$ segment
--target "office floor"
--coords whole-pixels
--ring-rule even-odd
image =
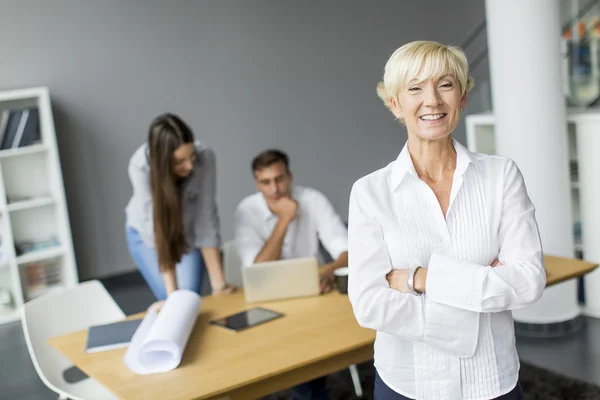
[[[522,360],[567,376],[600,385],[600,319],[586,319],[586,327],[569,338],[553,339],[518,339],[519,354]],[[0,326],[0,399],[35,400],[54,400],[58,397],[45,387],[37,375],[28,354],[20,323],[16,322]],[[153,295],[136,274],[106,280],[105,285],[126,314],[130,314],[142,311],[153,301]]]

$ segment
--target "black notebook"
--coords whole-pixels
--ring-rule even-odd
[[[137,319],[133,320],[127,320],[109,324],[93,326],[89,327],[86,346],[86,353],[93,353],[115,349],[127,347],[131,341],[134,333],[142,321],[142,319]]]

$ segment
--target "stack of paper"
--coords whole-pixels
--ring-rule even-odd
[[[196,321],[200,306],[201,299],[197,293],[187,290],[177,290],[168,297],[159,313],[152,309],[147,313],[139,327],[134,334],[128,349],[124,357],[124,362],[131,371],[138,374],[149,374],[169,371],[175,369],[179,364],[191,332]]]

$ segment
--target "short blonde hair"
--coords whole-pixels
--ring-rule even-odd
[[[473,87],[474,82],[468,75],[468,64],[466,56],[460,48],[453,46],[448,46],[432,41],[415,41],[406,44],[396,50],[390,57],[385,66],[383,81],[377,85],[377,93],[387,107],[391,108],[390,99],[395,99],[408,83],[414,80],[421,82],[430,78],[450,75],[458,81],[462,96]]]

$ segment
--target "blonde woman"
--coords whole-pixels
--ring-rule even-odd
[[[358,323],[377,331],[374,360],[377,373],[374,393],[376,399],[417,399],[421,400],[470,399],[523,399],[518,380],[519,366],[511,311],[528,306],[540,299],[546,280],[542,250],[534,209],[527,192],[521,172],[513,161],[504,157],[472,153],[452,138],[471,87],[466,57],[460,49],[433,42],[419,41],[406,44],[392,54],[385,67],[383,81],[376,90],[383,102],[408,131],[408,140],[397,159],[385,167],[358,180],[352,188],[349,209],[349,295]]]

